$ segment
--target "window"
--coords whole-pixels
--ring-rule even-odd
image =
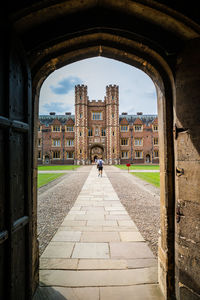
[[[134,128],[135,131],[142,131],[143,130],[143,126],[141,125],[135,125]]]
[[[127,132],[128,130],[128,126],[126,125],[122,125],[121,128],[121,132]]]
[[[93,134],[92,129],[88,129],[88,136],[92,136]]]
[[[158,138],[156,136],[153,140],[154,145],[158,145]]]
[[[158,158],[159,156],[159,152],[160,151],[156,150],[154,152],[154,158]]]
[[[92,115],[92,120],[102,120],[102,113],[100,112],[93,112]]]
[[[82,149],[80,149],[80,155],[82,153]]]
[[[60,139],[53,139],[52,142],[52,146],[59,147],[60,145]]]
[[[41,159],[41,151],[38,151],[38,159]]]
[[[67,139],[66,142],[66,146],[70,147],[73,146],[74,146],[74,140],[72,139]]]
[[[59,159],[60,157],[60,151],[54,151],[53,154],[53,159]]]
[[[158,131],[158,125],[153,125],[153,131]]]
[[[113,155],[115,153],[115,149],[113,147]]]
[[[106,129],[102,129],[102,136],[106,136]]]
[[[136,159],[140,159],[143,158],[143,152],[141,151],[135,151],[135,157]]]
[[[113,137],[115,134],[113,130],[113,132]]]
[[[128,145],[128,139],[126,138],[122,139],[121,140],[121,145]]]
[[[55,132],[60,132],[61,130],[61,126],[59,125],[53,125],[52,127],[52,131]]]
[[[70,151],[71,152],[66,152],[66,158],[69,159],[73,159],[74,157],[74,152]]]
[[[80,132],[80,136],[82,136],[82,132]]]
[[[95,128],[95,136],[98,136],[99,134],[99,129],[97,128]]]
[[[38,141],[38,146],[41,146],[41,138],[39,138]]]
[[[114,118],[114,113],[112,113],[112,118]]]
[[[80,118],[82,118],[82,113],[80,113]]]
[[[42,129],[42,126],[40,124],[38,127],[38,128],[39,133]]]
[[[135,146],[141,146],[143,143],[143,139],[141,138],[135,138],[134,143],[135,141]]]
[[[128,151],[122,151],[121,154],[121,158],[128,158]]]
[[[73,132],[74,130],[74,126],[66,126],[66,131],[69,132]]]

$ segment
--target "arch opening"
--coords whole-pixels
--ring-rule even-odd
[[[174,210],[174,204],[172,203],[174,198],[174,189],[169,188],[174,185],[173,168],[174,168],[173,161],[173,109],[172,102],[174,85],[172,73],[166,61],[157,53],[151,49],[145,48],[141,53],[134,44],[131,52],[125,52],[119,47],[107,47],[106,43],[98,40],[95,41],[96,45],[93,47],[87,45],[91,43],[86,39],[84,42],[85,46],[76,51],[65,53],[64,55],[51,59],[48,58],[48,64],[45,60],[38,70],[34,67],[33,89],[34,93],[35,113],[35,121],[37,121],[39,93],[41,85],[46,77],[53,71],[58,68],[75,61],[99,55],[109,58],[113,58],[120,61],[127,63],[140,69],[150,76],[156,86],[158,105],[159,133],[160,149],[161,189],[161,205],[165,205],[164,203],[169,201],[170,197],[171,206],[170,209],[161,215],[161,224],[166,218],[170,221],[167,228],[162,227],[160,240],[159,243],[159,249],[170,252],[170,256],[166,260],[159,256],[159,267],[161,274],[159,279],[161,288],[164,294],[170,294],[174,293],[173,286],[168,286],[167,282],[169,278],[173,278],[174,274],[174,243],[172,238],[174,230],[174,222],[173,218]],[[168,234],[166,234],[166,230],[170,232],[170,239]],[[170,159],[165,159],[170,156]]]
[[[1,225],[0,242],[3,261],[0,265],[1,270],[0,297],[12,299],[31,299],[38,282],[37,209],[37,158],[34,149],[38,148],[36,139],[38,115],[38,102],[41,84],[51,72],[66,64],[86,58],[100,55],[116,59],[137,67],[149,74],[153,80],[157,89],[161,148],[161,234],[159,250],[159,280],[166,299],[193,299],[199,296],[199,290],[198,237],[198,218],[196,214],[199,206],[199,138],[199,77],[200,29],[198,9],[194,0],[189,2],[167,1],[119,1],[113,0],[93,1],[89,0],[81,1],[74,0],[64,1],[21,1],[10,3],[9,9],[3,10],[4,16],[1,23],[3,43],[0,54],[1,62],[1,103],[0,108],[1,146],[2,190],[1,197]],[[178,218],[174,219],[176,205]],[[31,102],[31,87],[33,87],[33,98]],[[175,134],[173,138],[173,121]]]

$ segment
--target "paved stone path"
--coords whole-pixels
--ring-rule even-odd
[[[40,287],[36,294],[35,299],[100,300],[159,300],[163,299],[157,283],[157,261],[125,209],[121,203],[110,182],[104,170],[102,178],[98,176],[96,167],[94,165],[75,203],[64,220],[60,227],[43,253],[40,260]]]
[[[39,174],[54,173],[74,173],[74,171],[72,170],[45,170],[43,171],[38,171]],[[159,173],[161,171],[159,170],[129,170],[130,171],[128,172],[137,173],[153,173],[151,172],[155,173]],[[128,171],[128,170],[120,170],[119,172],[123,173],[127,173]],[[84,171],[78,171],[81,172],[86,172]]]

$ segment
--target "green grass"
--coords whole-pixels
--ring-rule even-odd
[[[38,174],[38,188],[50,182],[51,181],[52,181],[57,178],[64,175],[63,173],[47,173],[45,174]]]
[[[139,177],[139,178],[148,182],[156,186],[156,187],[160,187],[160,173],[156,172],[158,173],[151,172],[145,173],[147,172],[141,172],[139,173],[130,173],[133,175]]]
[[[48,166],[38,166],[38,171],[41,171],[46,170],[44,171],[53,170],[74,170],[78,168],[79,167],[81,166],[75,165],[50,165]]]
[[[160,168],[160,166],[158,165],[131,165],[129,168],[129,170],[159,170]],[[117,167],[124,170],[128,170],[128,168],[125,164],[123,165],[116,165],[116,167]]]

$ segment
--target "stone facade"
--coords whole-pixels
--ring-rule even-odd
[[[75,86],[75,116],[68,112],[64,115],[56,115],[54,112],[49,115],[40,115],[39,119],[38,136],[38,163],[42,164],[90,164],[97,158],[102,157],[106,164],[133,163],[159,163],[158,126],[158,122],[157,115],[143,115],[141,112],[136,115],[129,115],[126,113],[119,114],[119,87],[115,85],[110,85],[106,87],[106,94],[104,101],[100,100],[96,101],[94,100],[90,101],[87,94],[87,86],[81,85]]]

